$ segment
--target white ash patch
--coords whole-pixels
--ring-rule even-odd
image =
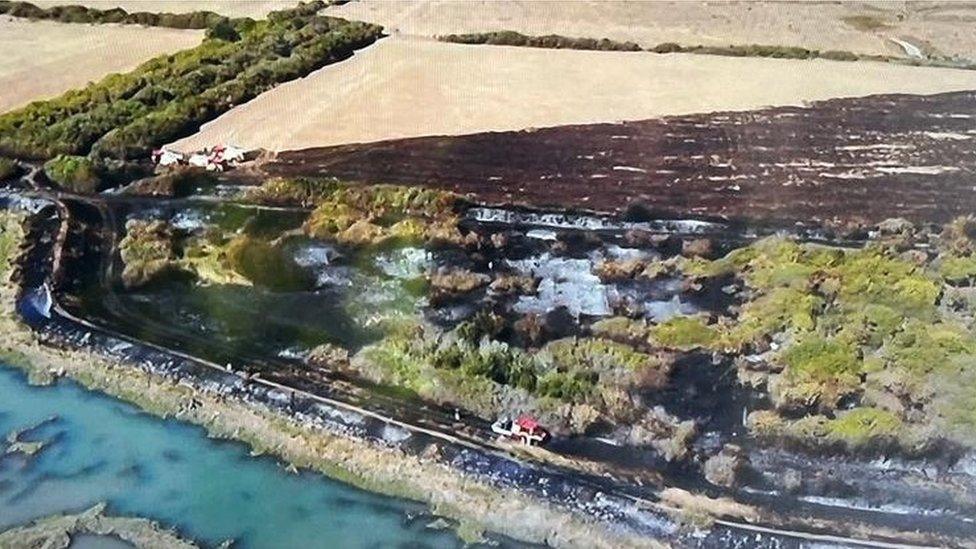
[[[432,257],[431,253],[421,248],[407,247],[379,254],[376,258],[376,265],[385,275],[399,279],[412,279],[424,275],[430,270],[432,263]]]

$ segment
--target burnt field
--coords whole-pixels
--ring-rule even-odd
[[[271,176],[327,176],[368,183],[421,184],[471,195],[485,203],[515,203],[538,207],[570,207],[612,213],[633,212],[670,217],[715,217],[767,222],[853,225],[875,223],[891,216],[938,223],[976,210],[973,173],[976,168],[976,92],[955,92],[928,96],[886,95],[816,102],[807,107],[781,107],[755,111],[714,113],[613,124],[576,125],[525,131],[476,134],[456,137],[427,137],[284,152],[264,167]]]

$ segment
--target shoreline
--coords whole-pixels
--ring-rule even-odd
[[[39,518],[0,533],[0,546],[19,547],[43,547],[47,549],[68,549],[74,542],[75,536],[86,535],[118,539],[138,547],[166,547],[176,549],[199,549],[199,545],[158,522],[143,517],[129,516],[118,516],[106,514],[106,503],[99,503],[79,513],[62,513]]]
[[[55,349],[40,341],[33,331],[18,318],[16,296],[18,289],[6,272],[0,292],[0,330],[7,336],[0,346],[0,358],[10,366],[26,372],[31,383],[51,382],[57,377],[68,377],[84,387],[131,403],[150,414],[164,418],[171,417],[203,427],[212,439],[234,439],[249,445],[255,454],[272,454],[292,467],[306,469],[371,492],[422,502],[428,506],[433,514],[457,521],[459,534],[466,541],[478,540],[485,530],[528,542],[564,547],[644,547],[662,544],[613,523],[605,522],[509,487],[497,486],[432,459],[407,454],[396,447],[386,448],[349,434],[345,436],[307,425],[260,404],[202,389],[187,380],[177,381],[92,352],[73,349]],[[17,252],[25,235],[22,229],[14,237]],[[9,219],[23,220],[26,216],[6,213]],[[429,453],[437,455],[436,447]]]

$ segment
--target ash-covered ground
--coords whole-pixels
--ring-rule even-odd
[[[273,176],[325,175],[353,181],[424,185],[472,195],[480,202],[578,208],[615,213],[645,209],[662,216],[716,216],[766,223],[839,224],[845,226],[876,223],[891,216],[939,223],[976,210],[972,176],[976,163],[976,92],[956,92],[928,96],[886,95],[818,102],[806,107],[783,107],[743,112],[727,112],[665,118],[638,122],[557,127],[530,131],[486,133],[455,137],[430,137],[284,152],[264,168]]]

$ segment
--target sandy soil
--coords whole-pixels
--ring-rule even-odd
[[[361,52],[348,61],[319,70],[306,78],[283,85],[205,125],[199,133],[174,144],[177,149],[192,150],[224,141],[245,147],[285,150],[426,135],[448,135],[583,123],[646,119],[665,115],[757,108],[770,105],[794,105],[813,100],[892,92],[927,93],[976,88],[976,71],[921,68],[862,62],[801,61],[692,55],[594,52],[448,44],[427,40],[390,37]]]
[[[379,23],[408,34],[431,35],[508,29],[530,34],[558,34],[634,41],[649,46],[668,41],[691,45],[763,44],[800,46],[824,50],[837,49],[872,54],[904,54],[905,50],[890,39],[905,40],[933,53],[976,57],[976,34],[971,31],[976,15],[976,5],[953,2],[736,2],[581,0],[568,1],[536,0],[477,1],[469,0],[362,0],[327,9],[327,13]]]
[[[149,58],[168,52],[193,47],[202,39],[203,31],[164,29],[150,29],[132,26],[98,25],[73,25],[50,22],[33,22],[0,16],[0,91],[0,113],[36,100],[52,97],[70,89],[81,87],[110,73],[130,70]]]
[[[142,11],[179,13],[200,10],[207,10],[233,17],[245,17],[261,18],[270,11],[295,6],[299,0],[70,0],[32,0],[32,3],[42,7],[70,4],[78,4],[101,9],[109,9],[115,7],[121,7],[130,12]]]

